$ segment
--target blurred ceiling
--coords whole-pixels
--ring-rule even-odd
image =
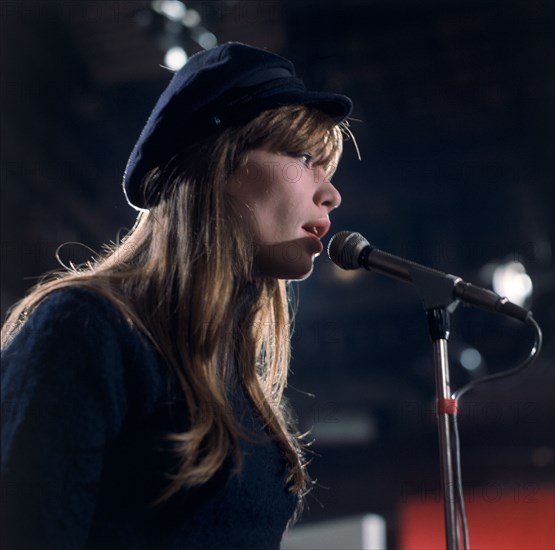
[[[293,59],[308,86],[346,93],[356,103],[351,125],[362,155],[360,162],[350,142],[335,180],[344,201],[334,220],[334,229],[356,229],[381,248],[489,287],[492,279],[485,266],[517,259],[524,265],[534,284],[530,305],[546,336],[545,350],[533,369],[517,378],[478,389],[462,403],[461,432],[468,483],[510,479],[539,484],[553,479],[555,452],[553,436],[555,275],[553,255],[555,188],[555,4],[550,1],[312,1],[237,1],[187,2],[218,41],[237,40],[273,50]],[[82,260],[133,223],[133,212],[126,204],[119,185],[127,157],[154,103],[170,76],[163,62],[164,50],[176,40],[191,54],[200,49],[193,31],[177,35],[175,24],[152,12],[149,1],[3,1],[1,5],[2,63],[2,314],[43,272],[56,268],[55,250],[63,242],[62,261]],[[321,257],[313,276],[300,285],[290,396],[304,429],[314,425],[316,435],[314,473],[330,490],[318,489],[308,520],[375,509],[394,521],[395,502],[404,494],[437,486],[437,446],[433,412],[434,384],[432,356],[422,307],[412,287],[372,274],[355,274],[349,281],[340,279],[330,261]],[[460,308],[454,314],[451,340],[452,382],[455,387],[478,375],[512,366],[527,355],[533,339],[528,328],[492,314]],[[482,362],[474,372],[461,367],[462,352],[477,349]]]

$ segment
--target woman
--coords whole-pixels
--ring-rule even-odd
[[[339,157],[351,101],[342,95],[307,91],[287,59],[237,42],[194,55],[172,80],[159,99],[131,155],[124,177],[124,190],[131,205],[140,210],[136,224],[122,242],[95,261],[41,283],[11,311],[6,324],[2,388],[3,536],[9,548],[278,548],[283,531],[310,486],[299,439],[289,421],[283,397],[289,359],[289,319],[285,280],[302,279],[311,274],[314,257],[323,250],[320,240],[329,229],[329,213],[340,204],[340,195],[329,179]]]

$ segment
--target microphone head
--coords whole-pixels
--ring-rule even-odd
[[[347,270],[360,268],[359,258],[363,250],[371,244],[359,233],[347,231],[340,231],[333,236],[328,245],[328,255],[334,263],[343,269]]]

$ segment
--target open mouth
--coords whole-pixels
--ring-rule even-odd
[[[302,226],[302,229],[310,235],[320,239],[329,231],[330,225],[330,221],[324,218],[324,219],[314,221],[306,224]]]
[[[317,227],[312,226],[312,227],[303,226],[303,230],[312,236],[314,236],[318,238],[319,240],[320,236],[320,232]]]

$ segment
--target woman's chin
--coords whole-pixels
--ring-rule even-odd
[[[281,244],[264,245],[259,248],[255,256],[255,264],[256,274],[260,276],[288,280],[302,280],[308,278],[311,274],[313,270],[313,263],[315,258],[318,254],[310,250],[305,246],[300,243],[279,243]]]

